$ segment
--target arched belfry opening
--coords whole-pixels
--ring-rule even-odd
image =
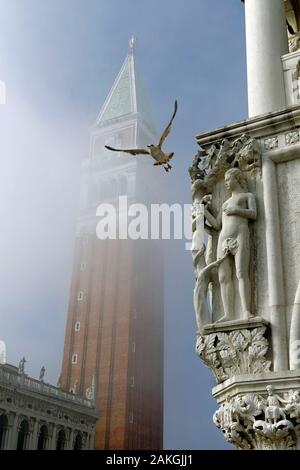
[[[66,438],[65,430],[61,429],[58,434],[57,441],[56,450],[65,450]]]
[[[82,450],[82,435],[79,433],[78,433],[75,438],[73,449],[74,450]]]
[[[40,429],[40,430],[38,438],[37,450],[41,451],[46,450],[47,446],[48,434],[48,429],[46,425],[42,425]]]
[[[27,449],[29,433],[29,424],[27,420],[28,419],[23,419],[20,424],[18,432],[17,449],[18,450],[25,450]]]

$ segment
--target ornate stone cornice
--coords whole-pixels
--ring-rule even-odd
[[[293,106],[285,110],[266,114],[237,122],[210,131],[199,133],[196,138],[199,145],[204,149],[225,139],[234,139],[243,134],[248,134],[255,138],[267,137],[276,133],[288,132],[296,127],[300,127],[300,106]]]
[[[71,408],[76,410],[81,413],[95,415],[95,404],[89,400],[64,391],[56,387],[28,377],[29,376],[12,373],[4,368],[6,367],[0,365],[0,385],[2,389],[13,390],[20,393],[24,397],[26,396],[35,400],[41,401],[45,400],[53,406],[57,405],[59,402],[59,406],[67,410]]]
[[[61,391],[55,387],[50,386],[37,381],[26,376],[14,374],[2,368],[0,370],[0,413],[11,413],[21,416],[25,416],[28,420],[32,419],[62,426],[80,430],[83,432],[92,432],[95,428],[95,423],[99,415],[89,400],[84,400],[71,394]],[[53,397],[50,390],[59,392]],[[82,404],[85,402],[89,403],[89,406]],[[36,385],[41,385],[38,389]],[[67,399],[70,395],[71,399]]]

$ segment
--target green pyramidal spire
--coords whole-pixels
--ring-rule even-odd
[[[115,81],[99,114],[96,122],[96,126],[101,125],[108,121],[132,114],[139,114],[149,127],[151,130],[155,131],[154,121],[152,115],[149,99],[142,80],[136,69],[135,50],[136,41],[134,37],[132,37],[129,42],[130,48],[129,52]]]

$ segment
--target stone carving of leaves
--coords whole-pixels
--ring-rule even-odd
[[[196,349],[198,354],[206,364],[206,365],[212,369],[217,378],[217,382],[221,382],[236,374],[247,373],[258,373],[270,370],[271,366],[271,362],[265,359],[268,349],[268,342],[264,335],[266,328],[261,327],[250,330],[237,330],[229,333],[225,332],[221,332],[198,338]]]
[[[261,327],[253,329],[250,333],[252,341],[252,342],[256,342],[262,340],[260,339],[264,339],[264,335],[266,331],[266,328],[264,327]]]
[[[246,350],[249,343],[249,341],[245,334],[243,334],[245,330],[241,331],[237,331],[230,333],[230,335],[229,336],[232,343],[233,347],[240,351],[244,351]]]
[[[272,363],[271,364],[271,361],[260,360],[262,361],[257,361],[253,364],[252,365],[252,373],[258,373],[270,371]]]
[[[218,340],[217,349],[219,350],[223,350],[230,349],[231,345],[230,339],[228,334],[226,333],[218,333],[217,336]]]
[[[206,345],[207,354],[211,354],[209,353],[215,352],[216,348],[215,347],[215,341],[216,335],[212,334],[214,335],[209,335],[206,340],[207,344]]]
[[[196,347],[196,351],[199,356],[201,356],[206,347],[205,342],[203,339],[203,337],[200,337],[197,341]]]
[[[221,350],[219,353],[222,359],[222,362],[224,365],[225,366],[232,363],[236,358],[237,356],[236,351],[232,350],[233,349],[229,349],[227,350]]]

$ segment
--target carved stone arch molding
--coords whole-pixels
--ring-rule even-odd
[[[19,415],[17,419],[17,423],[18,431],[20,430],[20,427],[23,421],[26,421],[28,423],[28,427],[30,423],[30,417],[28,415],[24,415],[22,414],[20,415]]]

